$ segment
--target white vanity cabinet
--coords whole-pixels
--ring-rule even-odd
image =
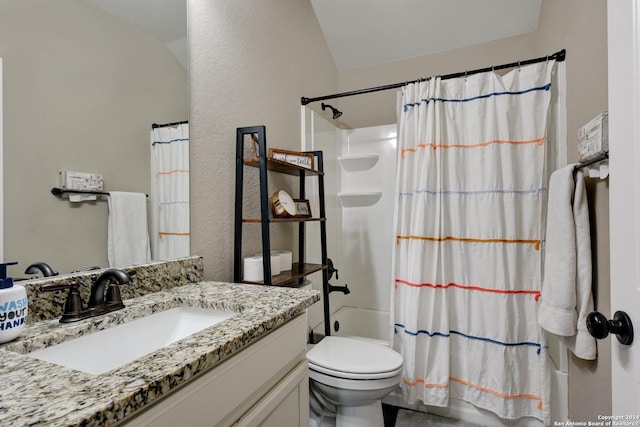
[[[135,426],[174,427],[180,425],[193,427],[200,426],[309,426],[308,377],[306,355],[306,315],[300,315],[203,374],[195,378],[141,411],[123,420],[122,426]]]

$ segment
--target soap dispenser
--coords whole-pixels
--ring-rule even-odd
[[[22,285],[14,285],[12,277],[7,277],[7,266],[19,264],[16,262],[0,263],[0,343],[4,343],[12,340],[19,336],[19,335],[25,327],[28,312],[28,308],[26,290]]]

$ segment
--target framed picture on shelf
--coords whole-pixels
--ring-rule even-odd
[[[295,202],[296,210],[296,217],[302,217],[309,218],[312,216],[311,213],[310,203],[309,200],[301,199],[295,199],[294,202]]]
[[[270,148],[268,154],[271,159],[283,162],[300,167],[307,169],[314,170],[314,155],[310,153],[299,152],[279,149]]]

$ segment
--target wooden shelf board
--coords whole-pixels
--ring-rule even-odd
[[[267,159],[267,169],[278,172],[296,176],[300,176],[301,172],[314,175],[324,175],[324,172],[316,170],[309,169],[302,167],[290,164],[282,161],[271,159]],[[259,159],[244,159],[244,164],[252,167],[259,168]]]
[[[316,218],[294,217],[289,217],[285,218],[270,218],[269,221],[271,223],[302,222],[321,222],[326,221],[326,218]],[[261,223],[262,220],[258,218],[248,218],[241,220],[245,223]]]
[[[285,271],[278,275],[272,277],[271,282],[273,286],[286,286],[301,278],[326,268],[326,265],[304,263],[301,268],[298,263],[294,263],[291,270]],[[264,281],[242,281],[242,283],[264,285]]]

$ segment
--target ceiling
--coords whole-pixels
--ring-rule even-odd
[[[537,30],[542,0],[310,0],[337,68],[343,70],[385,63],[500,39]],[[187,25],[187,0],[87,0],[100,8],[129,22],[154,36],[166,44],[184,65],[188,68]]]
[[[174,54],[183,65],[188,68],[187,18],[187,0],[87,0],[104,11],[121,18],[163,42]]]
[[[357,68],[385,63],[500,39],[534,31],[537,27],[540,13],[541,0],[310,0],[338,70]]]

